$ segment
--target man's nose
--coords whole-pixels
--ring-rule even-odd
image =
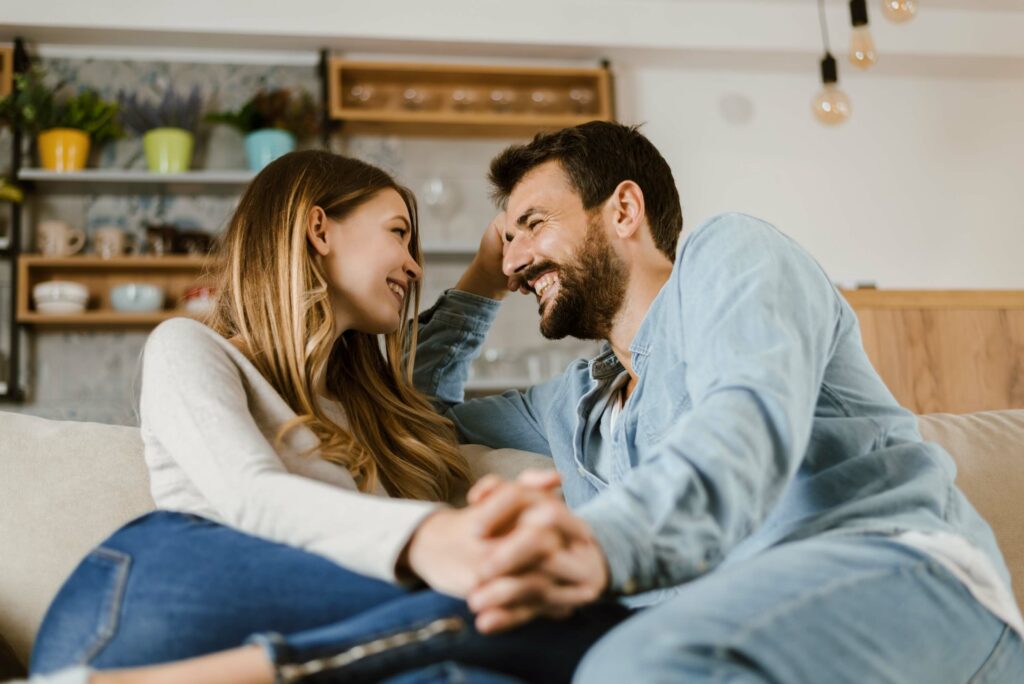
[[[509,277],[518,274],[528,266],[532,260],[532,255],[529,249],[528,240],[519,234],[515,234],[511,242],[506,242],[503,255],[502,265],[504,274]]]

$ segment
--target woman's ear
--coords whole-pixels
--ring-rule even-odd
[[[307,217],[307,239],[316,252],[322,256],[327,256],[330,252],[330,246],[327,239],[327,218],[326,214],[322,208],[318,206],[314,206],[310,210]]]

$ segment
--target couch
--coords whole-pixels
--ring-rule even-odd
[[[27,663],[33,637],[54,594],[81,557],[121,524],[152,509],[138,428],[49,420],[0,411],[0,641],[0,651],[5,639],[21,664]],[[942,444],[957,459],[959,485],[994,529],[1012,573],[1016,598],[1024,607],[1024,528],[1021,501],[1024,497],[1024,409],[959,415],[937,414],[920,417],[920,428],[926,439]],[[548,459],[521,452],[465,447],[475,475],[490,471],[510,477],[523,467],[547,465]],[[16,673],[0,671],[0,681]]]

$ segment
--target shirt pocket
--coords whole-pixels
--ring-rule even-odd
[[[643,402],[638,420],[638,431],[652,446],[660,441],[665,435],[692,407],[692,400],[686,388],[687,374],[687,363],[680,362],[664,370],[654,368],[650,369],[642,397]]]

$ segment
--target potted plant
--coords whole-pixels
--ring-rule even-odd
[[[15,76],[15,87],[11,93],[0,101],[0,123],[18,126],[28,134],[36,137],[40,165],[46,169],[60,171],[75,171],[86,167],[91,141],[98,145],[122,135],[117,119],[118,107],[116,103],[105,100],[94,89],[84,88],[73,94],[64,81],[51,88],[44,83],[45,72],[39,68]]]
[[[135,94],[120,93],[121,121],[124,127],[142,136],[144,150],[149,171],[159,173],[179,173],[190,169],[195,136],[199,123],[202,104],[198,85],[187,95],[180,95],[172,88],[167,91],[159,102],[142,100]]]
[[[315,135],[319,130],[318,111],[312,97],[307,92],[283,88],[259,91],[238,110],[218,112],[207,115],[206,120],[215,123],[223,123],[233,126],[245,135],[246,156],[251,170],[258,171],[278,157],[295,149],[298,138]]]

